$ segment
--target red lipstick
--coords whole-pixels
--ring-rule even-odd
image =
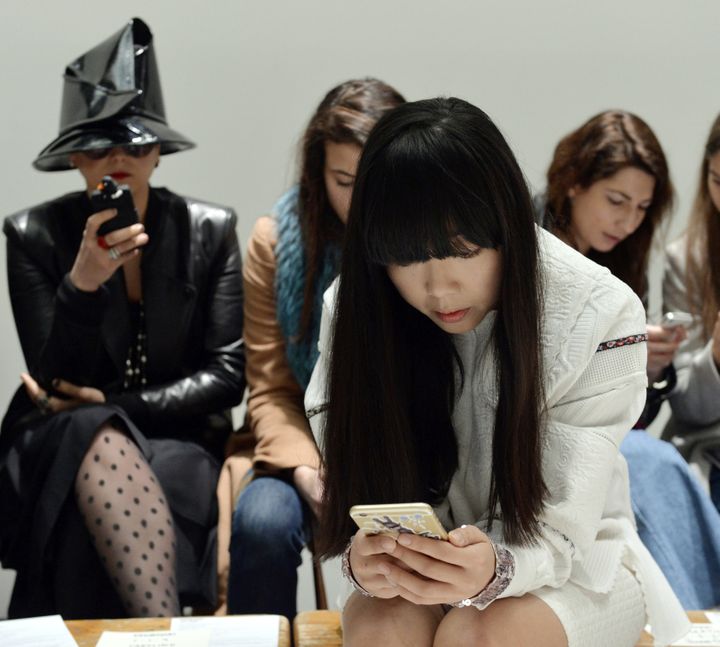
[[[119,171],[120,172],[115,172],[110,174],[110,175],[114,180],[119,181],[125,179],[130,176],[130,174],[125,172],[121,172]]]

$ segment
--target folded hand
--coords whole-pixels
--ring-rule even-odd
[[[21,373],[21,379],[24,384],[29,397],[42,412],[47,414],[54,413],[75,408],[81,404],[106,402],[104,392],[92,387],[75,385],[67,381],[58,379],[53,381],[53,387],[55,391],[68,397],[66,398],[51,396],[27,373]]]
[[[386,598],[399,596],[416,604],[429,605],[451,603],[475,596],[483,590],[495,575],[495,554],[488,536],[475,526],[464,526],[449,533],[449,542],[402,533],[396,538],[385,535],[366,536],[362,531],[356,534],[350,555],[350,563],[353,575],[360,585],[375,596]]]

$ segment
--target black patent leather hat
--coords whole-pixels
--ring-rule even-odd
[[[146,23],[138,18],[133,18],[125,27],[68,65],[65,72],[59,136],[41,151],[32,166],[41,171],[58,171],[72,168],[69,158],[69,153],[122,145],[159,143],[161,155],[193,148],[195,144],[167,125],[158,70],[154,51],[152,33]]]

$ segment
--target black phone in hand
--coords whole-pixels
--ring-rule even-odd
[[[119,185],[109,176],[104,176],[95,190],[91,193],[90,198],[94,213],[110,208],[118,210],[116,216],[105,222],[98,228],[97,236],[103,236],[113,231],[124,228],[139,222],[138,214],[135,208],[131,192],[127,185]]]

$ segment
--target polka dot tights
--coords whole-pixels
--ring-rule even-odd
[[[170,512],[162,490],[149,465],[136,446],[125,434],[107,424],[99,431],[82,462],[75,482],[76,500],[96,549],[129,615],[138,617],[159,616],[175,616],[180,613],[175,576],[175,536]]]

